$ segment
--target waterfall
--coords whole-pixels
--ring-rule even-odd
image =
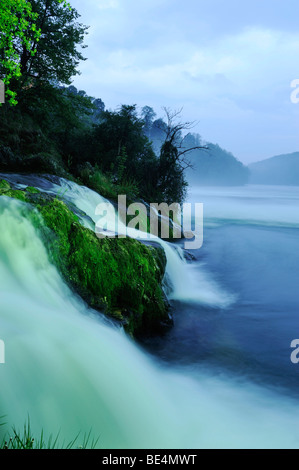
[[[158,237],[151,235],[150,241],[156,243],[164,250],[167,259],[166,274],[170,287],[167,292],[169,300],[176,300],[194,302],[198,302],[211,307],[220,307],[224,308],[231,304],[234,300],[233,296],[223,290],[209,275],[202,264],[199,275],[200,281],[194,276],[192,267],[186,260],[180,247],[170,243]],[[105,204],[110,207],[109,216],[104,219],[107,224],[106,229],[111,232],[115,232],[116,220],[117,218],[117,230],[118,234],[124,234],[132,238],[135,238],[145,242],[149,240],[148,234],[136,229],[126,227],[124,223],[119,220],[117,211],[111,203],[93,190],[61,178],[59,186],[54,185],[52,189],[57,194],[61,193],[78,208],[89,216],[95,225],[99,223],[96,214],[96,207],[101,204]],[[90,228],[90,222],[83,217],[81,222]]]
[[[213,308],[216,307],[226,308],[235,300],[234,296],[228,293],[214,280],[211,277],[202,263],[197,278],[194,276],[193,267],[186,260],[180,247],[175,244],[170,243],[158,237],[151,235],[150,241],[155,243],[162,247],[166,255],[167,261],[166,269],[165,286],[167,290],[167,295],[170,300],[176,300],[200,303]],[[117,218],[117,229],[118,233],[147,242],[149,238],[148,234],[136,229],[126,227],[124,223],[119,220],[117,210],[109,201],[96,192],[85,186],[78,185],[77,183],[61,178],[55,178],[50,181],[46,178],[32,176],[0,174],[0,176],[15,184],[22,189],[33,183],[38,188],[45,192],[60,196],[71,203],[83,213],[81,216],[81,223],[88,228],[95,230],[95,225],[99,223],[99,218],[96,214],[96,208],[101,204],[105,204],[112,209],[109,211],[110,217],[105,219],[107,223],[106,229],[112,232],[115,230],[115,221]],[[200,282],[196,279],[200,277]]]
[[[81,432],[78,440],[90,431],[95,438],[99,438],[98,447],[107,449],[124,448],[230,448],[297,447],[299,440],[295,403],[285,399],[282,407],[279,396],[249,384],[201,373],[195,376],[191,371],[165,367],[149,357],[120,330],[108,324],[70,291],[55,268],[49,261],[46,250],[38,234],[31,224],[27,214],[34,209],[18,200],[0,197],[0,300],[0,338],[5,344],[5,364],[0,364],[0,413],[8,424],[0,428],[0,439],[12,425],[21,430],[28,417],[35,437],[44,429],[46,441],[50,434],[56,435],[60,431],[60,444],[67,443]]]
[[[67,287],[54,267],[49,262],[45,248],[26,216],[28,209],[20,202],[1,197],[0,202],[1,231],[0,244],[1,337],[6,346],[6,364],[1,366],[0,415],[6,414],[5,420],[21,428],[29,415],[33,431],[39,433],[42,427],[46,433],[50,431],[56,434],[60,429],[62,438],[71,440],[82,430],[88,433],[90,429],[100,438],[100,445],[116,447],[139,446],[146,443],[151,447],[166,444],[179,444],[179,435],[170,437],[167,430],[168,426],[179,429],[179,422],[159,374],[153,372],[153,367],[141,352],[119,331],[106,324],[83,304]],[[165,418],[165,425],[161,426],[161,412]],[[159,409],[159,414],[152,412]]]

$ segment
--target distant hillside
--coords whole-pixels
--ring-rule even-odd
[[[223,149],[217,144],[203,142],[201,136],[196,133],[188,133],[184,138],[182,132],[177,134],[175,144],[184,154],[182,160],[192,163],[192,168],[187,168],[185,174],[187,182],[191,185],[218,186],[240,186],[248,183],[249,177],[249,170],[229,152]],[[142,108],[141,114],[144,124],[143,131],[147,138],[151,141],[155,154],[159,156],[162,144],[164,143],[168,130],[168,124],[162,118],[155,119],[156,115],[155,111],[149,105]],[[207,146],[208,150],[198,149],[185,153],[183,152],[191,148]],[[182,124],[175,122],[170,122],[171,125]],[[184,126],[180,129],[184,130]]]
[[[188,160],[192,163],[193,169],[188,169],[186,172],[186,177],[190,185],[221,186],[240,186],[248,183],[249,174],[249,170],[229,152],[223,149],[218,144],[208,143],[204,144],[209,148],[206,150],[192,150],[187,156]],[[199,136],[190,134],[184,139],[184,147],[191,148],[197,145],[203,145],[199,140]]]
[[[249,165],[250,175],[249,183],[253,184],[280,185],[286,185],[295,186],[299,185],[299,152],[295,152],[295,153],[277,156],[258,162]]]

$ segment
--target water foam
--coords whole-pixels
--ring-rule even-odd
[[[82,435],[92,429],[92,435],[99,438],[98,447],[110,449],[121,448],[266,448],[298,448],[297,405],[286,398],[242,382],[233,382],[223,378],[201,374],[191,377],[192,373],[166,369],[153,362],[119,330],[107,325],[67,288],[54,266],[50,264],[43,243],[27,218],[29,208],[19,201],[0,197],[1,230],[0,235],[0,254],[1,336],[6,345],[6,364],[0,366],[0,415],[5,414],[7,422],[21,429],[28,415],[35,435],[44,429],[45,437],[60,430],[60,436],[68,443],[80,430]],[[2,435],[9,427],[0,427]]]

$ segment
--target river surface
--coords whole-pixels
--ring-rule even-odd
[[[199,293],[204,280],[209,290],[209,305],[192,301],[176,302],[174,309],[175,326],[167,336],[152,342],[151,349],[168,363],[189,366],[199,370],[203,368],[218,374],[223,372],[235,377],[241,377],[273,389],[281,389],[287,394],[299,397],[299,366],[294,365],[290,359],[292,340],[299,337],[299,187],[248,186],[244,188],[192,188],[188,200],[193,204],[200,202],[204,204],[204,242],[202,248],[191,252],[196,259],[188,264]]]

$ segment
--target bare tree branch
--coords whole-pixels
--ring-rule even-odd
[[[183,136],[181,132],[190,130],[198,123],[195,121],[190,121],[182,122],[178,120],[181,115],[183,108],[176,110],[171,110],[167,107],[163,107],[164,112],[166,116],[167,126],[166,128],[161,126],[160,129],[164,131],[166,135],[165,139],[164,144],[168,143],[176,148],[177,153],[177,157],[176,162],[184,170],[188,168],[194,168],[191,162],[185,158],[185,155],[190,152],[196,150],[208,150],[208,147],[200,145],[189,148],[184,147],[184,142],[185,136]]]

